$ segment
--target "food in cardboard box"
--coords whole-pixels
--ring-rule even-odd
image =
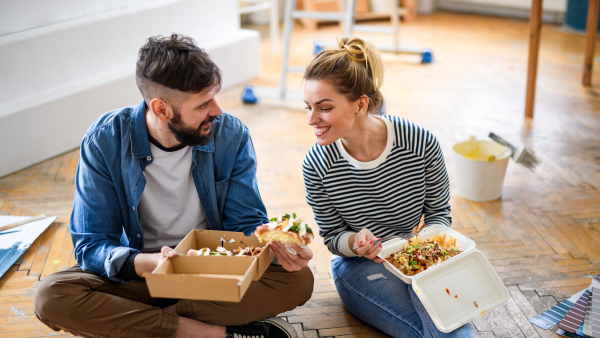
[[[210,256],[258,256],[263,248],[261,247],[247,246],[249,247],[243,248],[239,247],[230,251],[221,246],[216,248],[216,251],[213,251],[209,248],[204,248],[197,250],[189,250],[187,255]]]
[[[408,276],[412,276],[421,272],[432,266],[436,265],[463,252],[456,246],[456,238],[444,234],[440,236],[435,236],[430,239],[425,240],[420,237],[415,237],[409,240],[409,244],[400,251],[392,254],[385,259],[389,262],[404,274]]]
[[[261,242],[279,241],[283,244],[290,244],[295,243],[301,246],[309,244],[314,238],[312,229],[304,222],[301,219],[297,218],[295,213],[290,214],[286,214],[280,217],[271,219],[269,224],[258,226],[255,231],[256,235]]]
[[[251,246],[243,249],[240,247],[236,249],[233,249],[233,253],[237,256],[257,256],[260,254],[263,249],[263,247],[257,247]]]

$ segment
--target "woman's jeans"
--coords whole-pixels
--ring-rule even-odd
[[[447,337],[474,337],[471,327],[468,323],[449,333],[444,333],[438,330],[410,285],[405,283],[386,269],[383,265],[362,257],[340,257],[333,260],[332,265],[333,276],[338,293],[346,308],[356,317],[374,327],[394,337],[424,337],[428,338]]]

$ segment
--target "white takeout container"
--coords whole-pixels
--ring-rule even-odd
[[[434,236],[446,234],[457,239],[457,245],[463,252],[418,274],[411,276],[406,276],[386,260],[383,266],[407,284],[412,284],[413,289],[422,303],[438,329],[443,332],[450,332],[470,321],[483,316],[489,310],[504,303],[509,299],[509,294],[504,285],[484,255],[479,251],[475,249],[475,242],[454,230],[443,225],[433,225],[422,230],[419,235],[424,239],[428,239]],[[409,241],[400,239],[395,239],[382,244],[382,250],[378,256],[384,260],[392,254],[402,250]]]

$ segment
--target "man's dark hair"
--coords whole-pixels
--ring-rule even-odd
[[[178,34],[173,34],[169,37],[159,36],[151,37],[140,50],[136,70],[136,82],[148,107],[152,99],[159,97],[167,101],[176,101],[173,91],[165,90],[165,87],[170,89],[188,93],[197,93],[214,88],[220,89],[221,83],[221,72],[205,51],[197,46],[192,38]],[[168,102],[173,105],[177,102]]]

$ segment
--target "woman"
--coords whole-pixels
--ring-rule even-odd
[[[440,224],[450,226],[449,183],[442,153],[435,137],[428,131],[402,118],[380,115],[383,99],[380,89],[383,78],[383,63],[374,46],[358,38],[348,37],[338,42],[339,49],[322,51],[310,63],[305,72],[303,94],[308,109],[308,123],[315,128],[316,143],[305,157],[303,168],[308,202],[312,207],[324,241],[334,256],[332,270],[337,290],[346,308],[361,320],[395,337],[474,337],[470,325],[466,324],[451,333],[443,333],[437,329],[411,287],[387,271],[378,256],[382,246],[373,242],[383,236],[406,234],[418,224],[423,214],[427,225]],[[384,278],[366,278],[382,274]]]

